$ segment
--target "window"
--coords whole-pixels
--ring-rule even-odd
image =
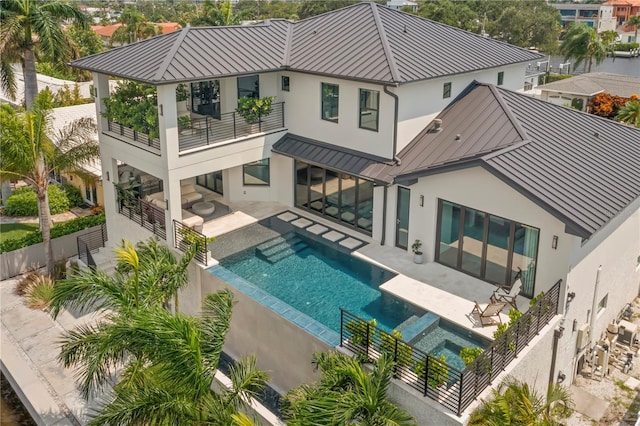
[[[608,294],[607,294],[599,301],[597,311],[598,313],[604,309],[606,308],[608,300]]]
[[[250,76],[237,77],[238,94],[238,98],[245,97],[258,98],[260,97],[259,90],[259,75],[250,75]]]
[[[365,129],[376,131],[378,131],[379,93],[378,91],[360,89],[359,122],[359,127]]]
[[[499,86],[503,85],[504,77],[504,72],[502,71],[498,73],[497,81],[497,85]]]
[[[264,185],[268,186],[270,183],[270,167],[269,158],[264,159],[260,160],[254,162],[243,165],[243,183],[245,186],[258,185]]]
[[[522,270],[523,294],[529,297],[533,297],[537,257],[539,230],[535,228],[498,216],[443,200],[439,200],[435,261],[496,284],[511,286],[518,271]]]
[[[289,76],[282,76],[281,79],[281,89],[284,91],[290,91],[290,81]]]
[[[452,83],[450,82],[448,82],[444,84],[443,89],[443,99],[445,99],[451,97],[451,91]]]
[[[326,83],[322,83],[321,87],[322,93],[322,105],[321,118],[324,120],[331,121],[336,123],[338,122],[339,104],[339,87],[340,86]]]

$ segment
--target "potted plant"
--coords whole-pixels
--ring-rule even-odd
[[[412,245],[411,248],[414,254],[414,263],[419,264],[423,263],[424,258],[423,257],[423,253],[421,249],[422,245],[422,242],[418,239],[416,239]]]
[[[177,118],[179,132],[182,134],[183,131],[189,131],[192,127],[191,117],[188,115],[182,115]],[[186,132],[184,133],[188,133],[190,132]]]
[[[264,117],[268,115],[272,112],[272,104],[275,97],[271,96],[262,98],[245,97],[238,98],[238,105],[236,112],[242,117],[243,117],[248,124],[252,124],[259,123],[262,119]]]
[[[187,105],[187,101],[189,96],[189,92],[186,84],[181,83],[177,86],[176,90],[176,94],[177,110],[178,114],[186,113],[188,112]]]

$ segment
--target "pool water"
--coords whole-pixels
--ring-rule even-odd
[[[351,255],[347,252],[323,245],[300,234],[291,232],[282,236],[222,259],[220,265],[336,332],[340,333],[340,311],[341,307],[360,317],[367,319],[376,318],[379,327],[390,332],[411,315],[422,314],[421,310],[380,291],[378,287],[396,274],[368,263]]]

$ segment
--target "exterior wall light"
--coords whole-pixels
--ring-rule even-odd
[[[552,241],[552,249],[557,249],[558,241],[558,236],[556,235],[554,235]]]
[[[424,205],[424,197],[425,196],[421,195],[419,197],[419,204],[422,208]]]

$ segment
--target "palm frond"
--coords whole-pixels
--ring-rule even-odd
[[[257,368],[257,360],[255,356],[248,356],[231,366],[229,375],[232,384],[230,389],[225,389],[221,392],[224,405],[228,410],[237,411],[246,404],[249,399],[258,397],[264,389],[265,384],[269,378],[267,373],[262,371]]]
[[[210,373],[217,368],[226,336],[229,330],[232,311],[234,305],[233,294],[227,289],[207,295],[204,301],[204,307],[200,323],[200,327],[202,334],[202,352],[206,363],[205,367]]]

